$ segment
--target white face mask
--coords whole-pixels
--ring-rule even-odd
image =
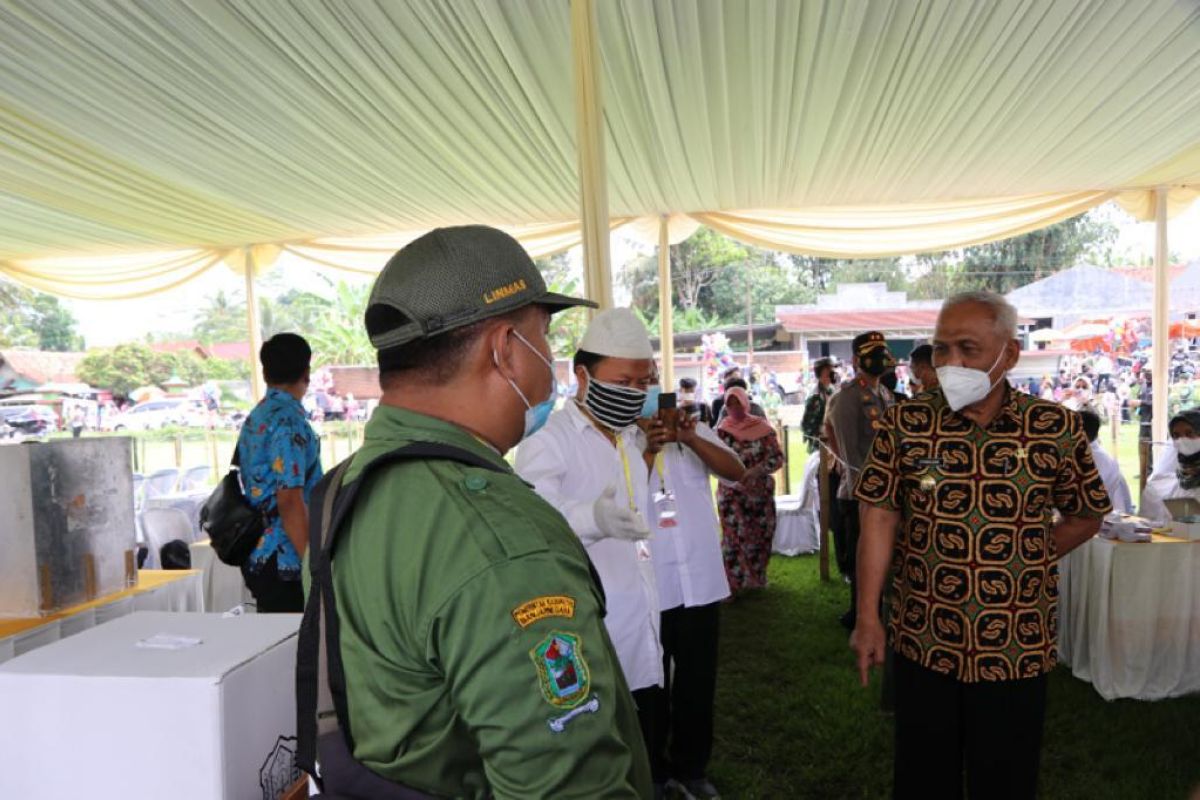
[[[1003,375],[993,383],[989,374],[1004,357],[1006,348],[1002,348],[996,360],[990,368],[986,371],[958,366],[941,366],[936,369],[939,383],[951,409],[956,412],[985,398],[999,382],[1004,379]]]
[[[1189,457],[1200,453],[1200,438],[1194,438],[1182,437],[1174,440],[1175,449],[1180,456],[1185,457]]]

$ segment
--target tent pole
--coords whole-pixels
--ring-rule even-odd
[[[1165,185],[1155,188],[1156,240],[1154,271],[1154,302],[1152,324],[1153,370],[1153,408],[1152,435],[1153,441],[1161,442],[1167,439],[1168,413],[1170,347],[1169,336],[1169,259],[1167,225],[1167,205],[1168,193]]]
[[[258,362],[258,355],[262,345],[262,339],[255,285],[255,258],[252,247],[244,247],[244,272],[246,291],[246,313],[250,352],[249,356],[250,368],[252,401],[256,403],[261,400],[265,392]]]
[[[571,19],[574,72],[584,267],[587,296],[598,303],[601,309],[612,307],[613,303],[611,268],[609,254],[609,225],[606,180],[602,80],[596,7],[594,0],[571,0]]]
[[[661,368],[661,385],[665,391],[674,391],[675,383],[674,371],[675,351],[673,337],[673,290],[670,265],[668,214],[660,216],[658,252],[660,346],[662,363]]]

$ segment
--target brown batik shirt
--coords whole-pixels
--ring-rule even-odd
[[[1112,509],[1077,413],[1009,389],[1001,412],[985,429],[950,409],[939,389],[887,410],[856,488],[857,500],[902,514],[893,569],[894,598],[888,627],[893,647],[901,656],[967,683],[1032,677],[1048,672],[1056,663],[1057,571],[1051,538],[1052,508],[1069,517],[1100,517]]]

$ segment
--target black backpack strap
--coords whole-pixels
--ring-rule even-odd
[[[340,650],[340,628],[333,588],[332,559],[340,535],[345,536],[345,520],[351,514],[361,488],[374,471],[397,462],[419,460],[449,460],[496,472],[508,473],[512,471],[472,452],[452,445],[430,442],[417,442],[380,455],[365,464],[355,479],[342,487],[342,479],[352,459],[344,460],[314,488],[310,507],[321,512],[310,514],[309,551],[310,590],[299,634],[296,677],[297,719],[297,764],[316,779],[317,742],[320,737],[339,728],[351,754],[354,747],[348,721],[345,675]]]

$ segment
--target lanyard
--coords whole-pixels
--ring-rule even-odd
[[[629,463],[622,438],[619,434],[616,439],[616,446],[621,459],[627,490],[628,501],[630,509],[636,513],[638,510],[634,501],[634,494],[633,485]]]

